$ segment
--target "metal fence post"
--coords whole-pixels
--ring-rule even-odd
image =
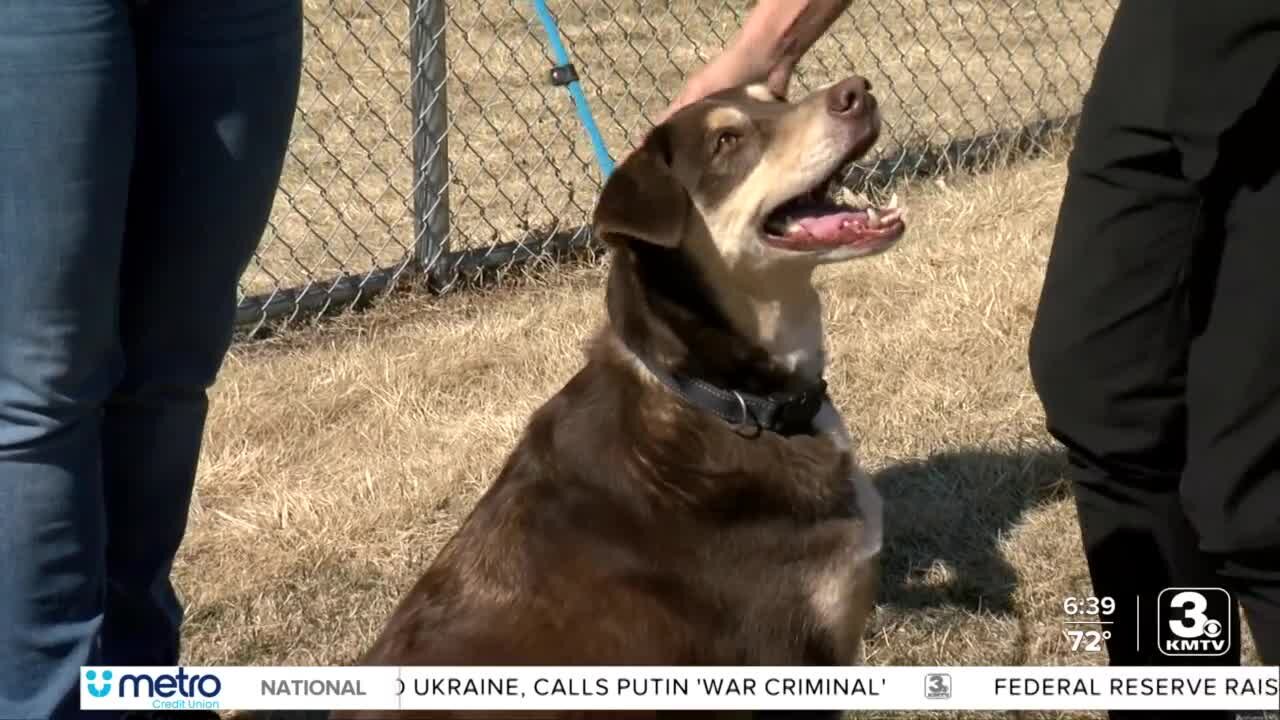
[[[414,173],[414,257],[418,270],[428,274],[438,259],[447,249],[450,226],[449,189],[449,169],[447,139],[449,120],[446,88],[448,77],[445,36],[446,20],[446,0],[413,0],[410,4],[410,31],[412,132]]]

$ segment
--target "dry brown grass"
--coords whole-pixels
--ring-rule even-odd
[[[189,536],[175,573],[188,602],[187,662],[202,664],[342,664],[368,645],[392,606],[466,514],[508,454],[529,414],[579,368],[583,343],[602,317],[600,271],[581,269],[501,294],[461,293],[436,300],[402,299],[328,326],[234,351],[216,389]],[[1050,158],[986,176],[906,188],[914,219],[907,241],[892,253],[824,271],[820,279],[827,307],[831,387],[887,500],[886,581],[869,640],[869,662],[884,665],[991,665],[1099,663],[1097,655],[1071,655],[1060,631],[1062,597],[1089,592],[1073,510],[1060,483],[1061,464],[1042,431],[1040,407],[1029,383],[1024,352],[1064,173],[1062,160]]]
[[[245,292],[257,293],[396,264],[413,245],[408,1],[404,0],[307,0],[307,54],[299,113],[280,195],[258,259],[242,278]],[[857,3],[806,58],[795,87],[811,87],[855,71],[870,76],[884,105],[887,131],[881,150],[983,133],[1073,111],[1078,104],[1115,0],[968,0],[945,3],[914,0]],[[599,173],[566,91],[546,83],[550,59],[543,33],[525,0],[450,0],[446,44],[451,77],[447,87],[453,248],[476,248],[519,239],[528,231],[572,227],[582,223],[597,191]],[[682,83],[686,73],[710,57],[731,37],[750,2],[743,0],[559,0],[551,3],[583,78],[605,140],[615,155],[631,144]]]

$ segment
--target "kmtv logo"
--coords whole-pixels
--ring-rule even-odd
[[[87,693],[96,698],[110,697],[114,686],[116,697],[129,697],[207,699],[216,697],[222,690],[221,680],[214,674],[188,674],[183,667],[178,666],[175,673],[122,673],[108,669],[100,671],[87,669],[84,675]]]
[[[1225,655],[1232,647],[1232,622],[1235,611],[1233,599],[1226,590],[1218,588],[1169,588],[1162,591],[1158,599],[1158,628],[1157,637],[1160,652],[1168,656],[1196,656],[1209,657]]]

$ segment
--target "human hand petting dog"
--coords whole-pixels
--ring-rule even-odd
[[[760,0],[751,11],[737,35],[719,55],[689,77],[681,91],[656,120],[659,125],[681,108],[725,89],[755,83],[763,83],[780,98],[784,98],[795,66],[812,45],[819,39],[851,4],[851,0]]]
[[[729,47],[703,67],[690,75],[681,91],[671,103],[656,120],[655,124],[661,124],[682,108],[715,93],[731,88],[750,84],[765,83],[778,97],[784,97],[790,77],[790,68],[771,68],[766,58],[751,48],[740,46]]]

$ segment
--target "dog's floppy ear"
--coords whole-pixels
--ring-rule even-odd
[[[619,165],[607,179],[593,214],[593,235],[613,245],[619,245],[634,239],[672,248],[679,246],[691,205],[688,195],[671,170],[671,156],[666,127],[660,125],[647,137],[642,145]]]

